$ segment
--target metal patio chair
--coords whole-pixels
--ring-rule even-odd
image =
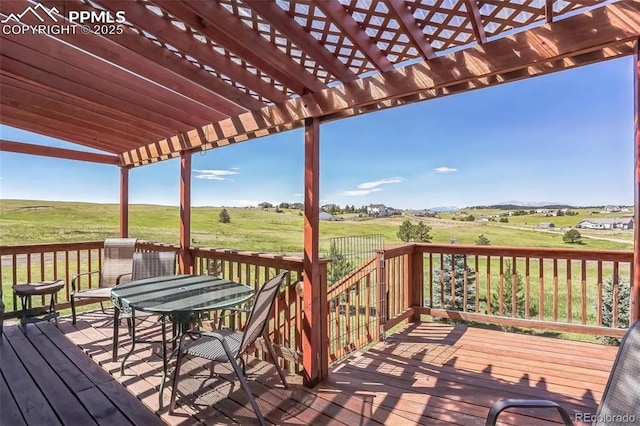
[[[640,321],[636,321],[627,331],[621,343],[599,406],[596,414],[588,419],[575,418],[577,420],[595,425],[606,426],[631,423],[627,420],[631,417],[636,421],[640,420]],[[510,408],[553,408],[557,409],[565,425],[569,426],[573,425],[571,417],[565,409],[553,401],[545,400],[513,399],[505,399],[497,402],[492,406],[487,417],[486,426],[495,426],[499,415],[503,411]]]
[[[277,362],[267,331],[268,318],[272,310],[281,285],[288,272],[283,272],[265,283],[258,291],[243,331],[225,330],[219,330],[212,332],[189,331],[181,337],[178,349],[178,357],[174,373],[170,406],[170,414],[175,409],[179,374],[181,365],[186,355],[204,358],[213,362],[221,362],[230,363],[244,390],[254,411],[261,425],[266,425],[264,418],[250,389],[244,375],[245,371],[245,362],[241,357],[261,335],[264,339],[267,351],[274,362],[276,369],[285,388],[288,388],[284,374]],[[242,368],[237,363],[237,359],[241,360]],[[191,338],[185,343],[186,336]]]
[[[131,273],[132,269],[133,255],[136,247],[137,239],[129,238],[105,239],[102,264],[100,270],[87,272],[78,274],[73,277],[71,283],[71,288],[70,301],[72,312],[72,323],[76,324],[76,307],[75,303],[77,299],[92,299],[100,302],[102,308],[104,312],[103,302],[110,300],[110,290],[116,283],[118,277],[123,274]],[[99,273],[99,283],[97,288],[92,288],[83,290],[79,290],[79,277]]]
[[[155,277],[175,275],[176,271],[176,260],[177,256],[175,252],[136,252],[133,256],[132,272],[118,276],[115,284],[119,284],[126,276],[132,281]],[[122,319],[126,319],[130,335],[132,329],[135,325],[131,320],[131,311],[123,308],[113,301],[114,307],[114,322],[112,358],[115,363],[117,359],[119,344],[119,324]],[[144,312],[140,311],[136,313],[136,319],[149,315]]]

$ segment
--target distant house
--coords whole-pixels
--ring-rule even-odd
[[[538,223],[538,228],[543,229],[551,229],[555,228],[555,224],[553,223],[548,222]]]
[[[623,218],[601,218],[585,219],[579,222],[576,226],[576,228],[589,229],[597,229],[601,230],[614,229],[624,229],[628,230],[633,229],[633,218],[629,217]]]
[[[330,204],[326,204],[322,206],[321,205],[321,210],[327,212],[335,211],[339,211],[340,209],[338,205],[331,203]]]
[[[437,215],[437,213],[432,211],[423,209],[424,210],[413,210],[412,209],[411,214],[417,217],[436,217]]]
[[[319,220],[326,221],[333,221],[334,219],[332,214],[328,213],[323,211],[324,212],[320,212],[319,216]]]
[[[370,204],[367,208],[367,213],[369,216],[380,217],[384,217],[391,216],[397,214],[397,211],[394,209],[386,206],[382,204]]]

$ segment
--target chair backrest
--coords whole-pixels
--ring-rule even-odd
[[[133,256],[133,263],[131,280],[136,280],[148,278],[172,275],[175,275],[176,271],[176,252],[136,252]]]
[[[132,272],[133,257],[135,250],[137,239],[131,238],[119,238],[115,239],[109,239],[105,240],[102,265],[100,273],[101,277],[99,287],[113,287],[116,283],[117,277],[123,274],[128,274]]]
[[[258,291],[254,299],[254,303],[246,323],[242,342],[239,348],[238,354],[242,354],[248,347],[252,345],[255,341],[264,331],[270,314],[273,308],[281,284],[288,273],[286,271],[279,274],[265,283]]]
[[[636,321],[628,330],[624,337],[620,346],[599,407],[596,416],[596,425],[609,425],[615,423],[631,423],[640,420],[640,321]],[[614,420],[622,419],[624,415],[635,416],[635,420]]]

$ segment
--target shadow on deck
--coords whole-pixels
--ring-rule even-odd
[[[254,360],[249,363],[250,385],[267,420],[277,424],[342,424],[350,426],[368,424],[448,424],[482,425],[492,403],[503,398],[542,398],[555,400],[573,413],[595,413],[618,348],[475,328],[434,323],[422,323],[410,325],[367,352],[354,355],[333,368],[328,380],[314,389],[303,388],[299,376],[289,376],[290,390],[282,387],[272,365]],[[209,366],[197,361],[185,363],[178,391],[178,410],[170,416],[165,408],[158,412],[158,387],[161,379],[162,363],[155,345],[140,345],[128,362],[124,377],[119,374],[120,362],[112,362],[112,315],[96,311],[81,314],[75,327],[67,317],[59,320],[59,329],[48,323],[30,324],[25,334],[19,326],[5,326],[6,337],[0,347],[2,424],[36,424],[92,424],[87,419],[103,424],[150,424],[161,422],[169,424],[257,424],[244,393],[231,371],[222,365],[216,367],[217,376],[209,377]],[[519,410],[504,413],[501,419],[505,424],[538,425],[548,421],[560,421],[556,413],[549,411],[531,412]],[[125,355],[127,339],[123,333],[120,360]],[[158,326],[146,330],[150,337],[157,333]],[[168,406],[170,390],[165,390],[164,405]],[[29,398],[20,397],[26,391]]]

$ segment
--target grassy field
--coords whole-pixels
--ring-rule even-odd
[[[39,201],[0,200],[0,245],[101,240],[118,235],[119,205]],[[228,208],[231,219],[229,224],[219,223],[218,219],[221,207],[198,207],[192,209],[192,237],[194,245],[282,253],[300,253],[303,242],[303,218],[300,210],[286,210],[277,214],[274,209]],[[487,236],[492,245],[543,247],[569,247],[562,240],[562,232],[542,232],[535,228],[534,222],[555,221],[561,218],[569,224],[574,224],[591,213],[581,211],[581,215],[557,218],[546,218],[532,215],[513,218],[506,224],[491,222],[464,222],[452,220],[450,214],[443,214],[441,219],[422,219],[432,228],[433,242],[447,244],[452,237],[462,244],[473,244],[480,234]],[[145,205],[130,205],[130,236],[146,240],[177,243],[179,232],[179,207]],[[321,251],[328,252],[329,238],[354,235],[382,234],[386,245],[401,243],[396,234],[403,217],[368,219],[346,216],[346,220],[339,222],[320,222]],[[581,248],[632,250],[632,231],[618,231],[614,233],[592,231],[599,239],[586,239]],[[488,213],[483,211],[468,211],[477,217]]]

